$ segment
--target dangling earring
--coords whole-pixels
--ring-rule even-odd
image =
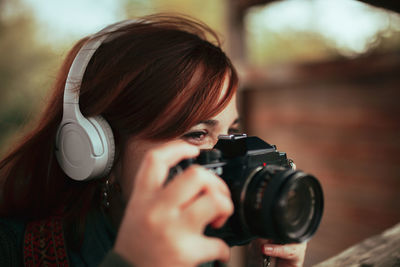
[[[111,187],[110,182],[108,177],[103,184],[102,187],[102,203],[103,207],[108,208],[110,207],[111,189]]]

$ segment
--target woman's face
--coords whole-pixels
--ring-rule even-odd
[[[191,144],[195,145],[202,149],[210,149],[216,144],[219,135],[225,135],[239,132],[239,124],[238,113],[236,103],[236,93],[227,105],[220,113],[213,117],[199,122],[180,137],[179,138],[186,141]],[[123,200],[127,201],[131,193],[134,179],[141,163],[144,155],[146,152],[156,146],[161,144],[167,141],[151,141],[133,137],[128,142],[123,156],[116,176],[118,181],[121,186]],[[224,94],[228,85],[226,80],[221,96]]]

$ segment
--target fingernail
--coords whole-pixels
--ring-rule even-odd
[[[273,251],[273,247],[268,246],[264,246],[264,251],[267,252],[272,252]]]

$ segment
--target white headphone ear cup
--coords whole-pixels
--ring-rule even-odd
[[[107,153],[107,159],[103,168],[103,172],[99,173],[99,178],[103,177],[109,174],[113,165],[115,156],[115,144],[112,129],[107,121],[101,116],[94,116],[96,117],[91,117],[87,119],[95,126],[101,137],[101,141],[102,141],[104,147],[107,148],[104,152]]]
[[[83,116],[74,121],[68,121],[60,126],[57,134],[56,143],[56,156],[60,166],[67,175],[71,178],[78,181],[83,181],[106,176],[110,171],[114,162],[115,147],[112,129],[105,119],[99,116],[93,117],[86,119]]]

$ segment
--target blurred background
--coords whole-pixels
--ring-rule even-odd
[[[23,135],[41,112],[60,64],[70,47],[79,39],[119,20],[164,11],[185,13],[204,21],[217,31],[224,41],[224,49],[234,62],[240,74],[240,106],[246,131],[277,145],[279,150],[287,152],[299,168],[317,176],[323,185],[326,200],[324,216],[319,230],[309,244],[305,266],[316,264],[373,235],[377,234],[400,221],[400,20],[399,5],[390,1],[375,1],[386,9],[355,0],[289,0],[279,1],[257,0],[73,0],[0,0],[0,155],[4,154],[14,141]],[[230,266],[243,266],[240,257],[234,257]]]

